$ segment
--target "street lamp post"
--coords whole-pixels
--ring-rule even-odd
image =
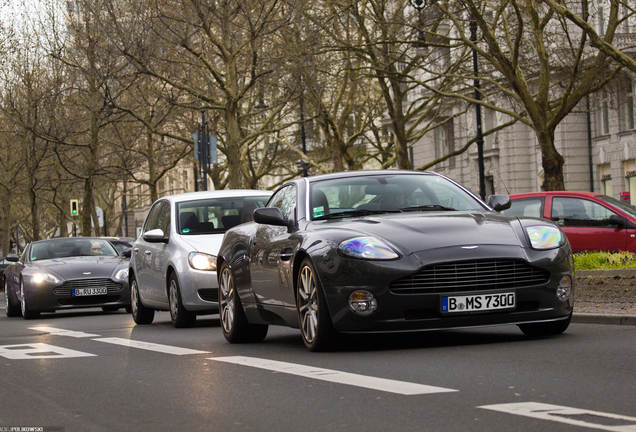
[[[472,49],[473,59],[474,83],[476,104],[475,105],[476,125],[477,129],[475,141],[477,145],[478,157],[479,185],[479,194],[481,198],[485,200],[486,191],[485,188],[485,172],[484,165],[483,144],[481,106],[480,102],[481,98],[477,50]],[[471,34],[470,39],[473,43],[477,41],[477,23],[471,11],[470,12],[469,18],[470,24],[470,30]],[[418,10],[420,14],[422,9],[426,6],[426,0],[409,0],[410,5]],[[421,29],[418,38],[419,42],[424,43]],[[422,23],[421,16],[418,22]]]

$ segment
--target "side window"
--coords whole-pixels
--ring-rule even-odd
[[[267,207],[278,207],[281,211],[283,215],[288,219],[293,219],[296,206],[296,188],[294,185],[290,185],[283,188],[274,194]]]
[[[587,200],[575,198],[553,197],[552,214],[552,220],[562,226],[569,227],[605,227],[610,226],[609,217],[614,213],[600,204]]]
[[[165,237],[169,236],[170,225],[171,219],[171,210],[170,212],[171,207],[170,202],[164,201],[163,205],[157,219],[157,224],[156,228],[160,228],[163,232]]]
[[[161,208],[163,201],[159,201],[154,204],[149,213],[144,224],[143,233],[151,230],[157,228],[157,224],[158,218]]]
[[[543,198],[531,198],[525,199],[513,200],[510,208],[501,212],[503,214],[507,216],[524,217],[532,217],[541,218],[543,213]]]

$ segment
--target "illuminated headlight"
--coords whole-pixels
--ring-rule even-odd
[[[129,275],[128,269],[120,269],[115,275],[115,279],[120,280],[127,280],[128,278],[128,273]]]
[[[37,273],[32,276],[32,277],[31,281],[36,284],[40,284],[45,282],[55,284],[59,283],[60,281],[58,278],[53,275],[44,273]]]
[[[343,255],[355,258],[374,260],[389,260],[399,258],[399,255],[388,246],[379,240],[372,237],[359,237],[346,240],[341,242],[338,249]]]
[[[562,277],[558,287],[556,293],[558,299],[563,302],[567,301],[570,297],[572,292],[572,280],[571,276],[567,275]]]
[[[358,290],[353,292],[349,295],[348,302],[349,307],[351,311],[359,315],[370,315],[376,311],[378,306],[377,300],[373,294],[367,291],[363,290]]]
[[[543,226],[536,226],[532,227],[526,227],[526,231],[530,240],[531,245],[533,249],[539,249],[539,250],[556,248],[564,244],[564,237],[561,231],[557,227]]]
[[[215,271],[217,268],[216,256],[208,254],[197,252],[191,252],[188,257],[189,265],[193,268],[197,270],[210,271]]]

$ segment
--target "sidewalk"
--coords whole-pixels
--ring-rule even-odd
[[[575,289],[575,304],[572,322],[577,323],[629,325],[636,325],[636,268],[626,270],[580,270],[576,272]]]

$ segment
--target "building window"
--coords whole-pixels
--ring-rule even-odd
[[[608,196],[612,196],[612,179],[610,174],[607,174],[602,176],[601,181],[602,181],[603,193]]]
[[[604,101],[601,106],[600,110],[597,111],[596,116],[596,136],[601,136],[610,134],[609,113],[609,109],[608,102]]]
[[[436,159],[440,158],[454,151],[454,128],[452,119],[448,119],[434,129],[435,149],[435,153]],[[449,158],[438,166],[442,167],[455,167],[455,156]]]
[[[633,85],[631,79],[628,79],[621,83],[619,95],[620,102],[619,115],[619,124],[621,132],[622,131],[634,130],[634,110],[633,89]]]

